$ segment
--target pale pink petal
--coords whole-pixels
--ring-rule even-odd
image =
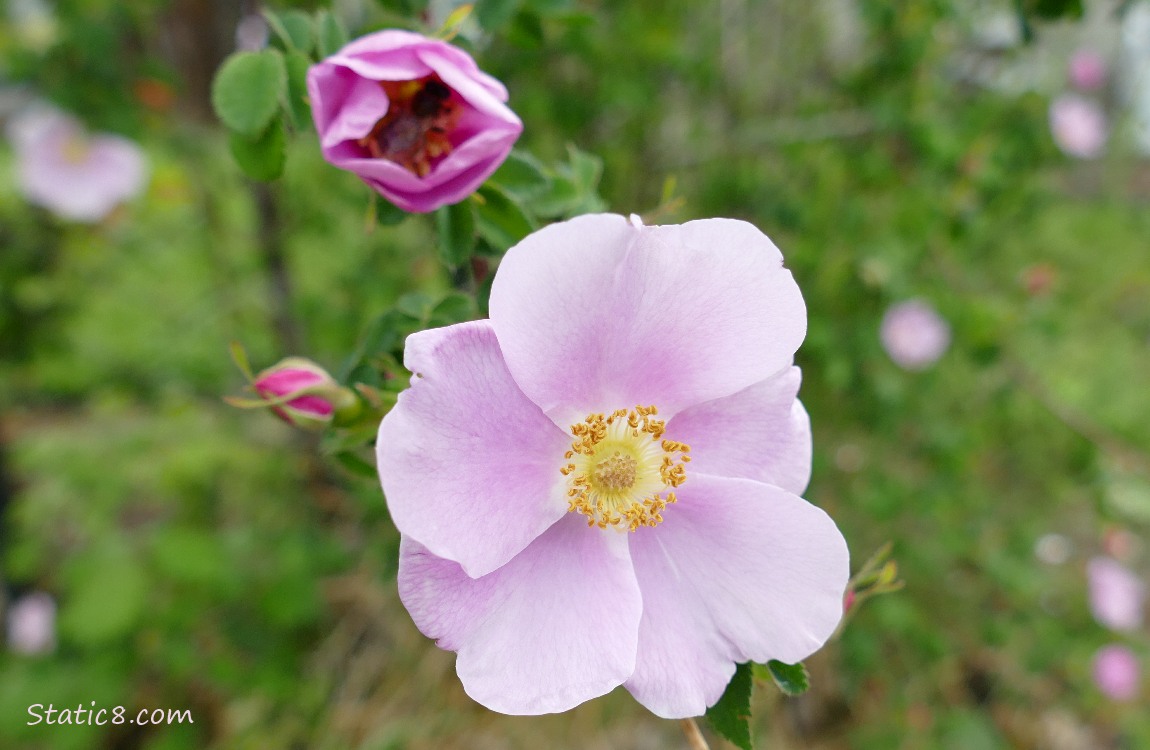
[[[1137,656],[1129,649],[1121,645],[1113,644],[1099,649],[1095,656],[1093,666],[1093,674],[1095,681],[1102,693],[1113,700],[1122,701],[1132,700],[1138,695],[1141,679],[1141,670]]]
[[[412,387],[400,394],[398,402],[381,423],[376,447],[379,471],[390,514],[399,530],[429,548],[435,555],[460,563],[471,577],[483,576],[505,564],[567,511],[566,484],[559,470],[571,440],[520,392],[505,366],[489,321],[476,321],[412,334],[405,345],[405,366],[414,373]]]
[[[1105,84],[1107,73],[1107,65],[1105,59],[1095,51],[1083,49],[1074,53],[1069,62],[1068,69],[1069,78],[1073,86],[1083,90],[1092,90],[1100,88]]]
[[[801,370],[791,367],[772,377],[729,396],[690,407],[674,417],[668,424],[668,436],[691,446],[690,471],[729,477],[747,478],[775,485],[796,494],[804,492],[810,478],[812,454],[810,418],[796,397],[801,380]]]
[[[787,367],[806,332],[806,311],[801,295],[776,246],[752,225],[736,220],[710,219],[674,226],[642,227],[616,215],[590,215],[551,225],[529,236],[506,253],[495,278],[490,301],[491,318],[510,370],[525,394],[563,428],[593,412],[656,404],[662,416],[671,416],[686,407],[737,392]]]
[[[7,613],[7,642],[12,651],[28,655],[35,655],[50,652],[56,647],[56,603],[52,596],[43,592],[34,592],[16,599],[10,606]]]
[[[1066,154],[1075,158],[1090,159],[1097,157],[1103,152],[1108,138],[1109,128],[1107,117],[1098,104],[1091,100],[1074,94],[1065,94],[1060,96],[1051,103],[1049,117],[1052,136],[1057,146]]]
[[[1141,627],[1147,587],[1137,576],[1122,564],[1110,557],[1098,556],[1089,560],[1087,568],[1090,608],[1095,619],[1101,624],[1115,631],[1134,631]]]
[[[693,473],[678,491],[679,501],[665,510],[663,524],[631,534],[631,552],[644,601],[636,669],[625,685],[645,707],[666,719],[699,715],[722,694],[736,662],[778,660],[791,664],[802,660],[821,647],[834,631],[843,613],[843,599],[849,575],[849,556],[845,541],[831,519],[821,510],[783,489],[750,480],[721,478]]]
[[[490,709],[509,714],[537,714],[559,712],[606,693],[624,682],[633,670],[642,601],[628,555],[626,535],[587,527],[581,516],[572,514],[563,518],[504,566],[480,579],[471,579],[457,564],[436,557],[406,536],[402,544],[398,580],[401,598],[420,630],[447,649],[458,651],[457,672],[469,696]]]

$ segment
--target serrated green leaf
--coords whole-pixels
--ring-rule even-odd
[[[311,17],[305,12],[298,10],[289,10],[280,14],[265,8],[263,14],[273,32],[279,37],[287,50],[295,50],[306,55],[310,54],[314,46],[315,38]]]
[[[788,696],[800,695],[809,689],[809,675],[805,667],[801,662],[792,666],[776,660],[771,660],[765,665],[770,676],[781,691]]]
[[[482,200],[477,202],[476,211],[477,224],[480,236],[501,252],[505,251],[532,232],[535,228],[534,223],[517,201],[500,188],[492,184],[488,184],[478,190]]]
[[[567,217],[582,202],[582,198],[577,187],[573,181],[566,177],[560,177],[552,180],[546,189],[527,203],[537,215],[545,217]]]
[[[466,200],[459,203],[439,208],[435,214],[435,219],[438,236],[438,248],[440,260],[449,268],[456,268],[467,262],[473,253],[476,242],[476,220],[472,201]]]
[[[286,99],[287,111],[291,119],[292,126],[297,130],[307,128],[312,122],[306,82],[307,71],[311,64],[310,58],[301,53],[292,50],[285,55],[285,66],[287,77]]]
[[[348,43],[348,33],[339,18],[327,10],[320,10],[316,18],[317,40],[319,54],[323,58],[329,57]]]
[[[282,118],[276,118],[263,133],[253,138],[235,132],[229,133],[229,148],[237,163],[246,175],[256,180],[267,181],[276,179],[282,175],[286,158],[286,139]]]
[[[751,714],[750,701],[753,687],[752,670],[750,663],[743,663],[738,665],[725,691],[718,701],[706,713],[706,717],[716,732],[743,750],[753,750],[753,745],[749,723]]]
[[[212,103],[218,117],[229,129],[248,136],[257,136],[267,128],[279,109],[281,98],[285,95],[287,75],[282,55],[276,50],[264,50],[259,52],[237,52],[226,59],[217,72],[212,84]]]

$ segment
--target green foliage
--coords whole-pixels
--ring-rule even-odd
[[[273,50],[265,50],[260,52],[238,52],[229,57],[220,68],[213,82],[212,91],[212,102],[218,117],[230,129],[246,136],[256,136],[265,130],[273,120],[287,91],[287,75],[282,54]]]
[[[719,734],[742,750],[752,750],[753,744],[750,727],[751,709],[751,696],[753,688],[752,666],[749,662],[737,665],[736,670],[723,694],[717,702],[707,710],[706,716],[711,725]]]
[[[791,665],[775,660],[771,660],[765,665],[766,671],[780,690],[787,696],[797,696],[809,690],[809,675],[805,667],[802,663]]]
[[[282,119],[276,117],[263,132],[254,138],[250,138],[238,132],[229,133],[229,148],[237,163],[248,176],[256,180],[267,181],[276,179],[282,175],[286,158],[286,138]]]

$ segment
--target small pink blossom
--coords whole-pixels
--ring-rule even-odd
[[[1051,132],[1056,145],[1067,155],[1075,158],[1090,159],[1097,157],[1102,153],[1108,138],[1108,124],[1106,115],[1095,101],[1074,94],[1063,94],[1051,103],[1049,114]]]
[[[1102,56],[1091,50],[1084,49],[1074,53],[1068,64],[1068,76],[1072,85],[1080,90],[1089,91],[1101,88],[1105,84],[1107,75],[1107,65]]]
[[[324,157],[333,165],[351,171],[403,211],[424,212],[465,199],[503,162],[523,128],[520,120],[505,104],[509,95],[502,83],[481,71],[467,53],[451,44],[407,31],[386,30],[355,40],[332,56],[311,67],[308,74],[308,91]]]
[[[1098,650],[1094,658],[1093,669],[1094,680],[1103,694],[1115,701],[1129,701],[1136,697],[1139,691],[1141,672],[1137,657],[1128,647],[1112,644]]]
[[[257,393],[266,399],[280,401],[287,399],[285,403],[277,403],[271,407],[276,414],[293,426],[311,429],[322,429],[331,422],[338,409],[349,405],[354,401],[354,396],[346,392],[323,368],[308,360],[297,357],[289,357],[255,376],[253,385]]]
[[[56,639],[55,627],[56,617],[56,602],[49,594],[42,592],[35,592],[22,596],[10,605],[7,615],[7,638],[10,649],[15,652],[30,655],[42,654],[54,650]]]
[[[887,310],[881,323],[880,336],[884,348],[895,363],[906,370],[923,370],[935,363],[949,347],[951,335],[949,326],[929,304],[921,300],[911,300],[894,305]]]
[[[622,685],[652,712],[669,718],[700,715],[721,696],[739,661],[801,661],[823,645],[842,617],[849,567],[846,543],[830,517],[800,497],[810,477],[810,422],[797,397],[801,372],[791,363],[806,330],[806,308],[776,245],[747,222],[716,219],[650,228],[616,215],[587,215],[537,231],[508,251],[495,272],[488,319],[414,333],[406,340],[405,365],[414,377],[381,424],[377,442],[378,469],[392,517],[402,536],[398,580],[401,598],[420,630],[457,655],[457,672],[468,695],[493,710],[517,715],[561,712]]]
[[[1101,624],[1115,631],[1133,631],[1142,626],[1146,586],[1133,572],[1113,558],[1098,555],[1088,561],[1087,570],[1090,609],[1095,619]]]
[[[10,126],[9,134],[17,156],[17,182],[24,196],[32,203],[43,207],[66,220],[94,223],[103,219],[118,205],[136,196],[145,186],[147,170],[143,152],[134,142],[118,136],[103,134],[88,134],[78,121],[64,114],[44,108],[26,113]]]

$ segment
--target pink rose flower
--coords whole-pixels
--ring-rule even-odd
[[[949,326],[928,303],[920,300],[911,300],[894,305],[886,311],[881,324],[880,337],[884,348],[895,363],[906,370],[923,370],[935,363],[945,352],[949,346],[951,333]]]
[[[1051,132],[1056,145],[1067,155],[1075,158],[1090,159],[1099,156],[1102,152],[1108,137],[1108,122],[1105,114],[1095,101],[1073,94],[1064,94],[1052,102],[1049,113]]]
[[[15,600],[8,609],[7,618],[7,638],[10,649],[15,652],[27,655],[36,655],[50,652],[55,648],[56,638],[55,626],[56,618],[56,602],[49,594],[42,592],[34,592]]]
[[[145,186],[147,173],[144,155],[134,142],[118,136],[86,133],[78,121],[54,110],[45,109],[26,113],[10,127],[9,135],[16,151],[17,163],[17,184],[29,202],[43,207],[66,220],[95,223],[103,219],[119,204],[136,196]]]
[[[1141,678],[1139,662],[1135,654],[1129,649],[1121,645],[1113,644],[1099,649],[1094,658],[1093,671],[1094,680],[1103,694],[1114,700],[1127,701],[1137,697]]]
[[[1071,57],[1068,67],[1068,74],[1071,84],[1078,89],[1089,91],[1100,88],[1105,84],[1107,73],[1106,61],[1097,53],[1090,50],[1079,50]]]
[[[392,518],[402,535],[398,581],[401,598],[420,630],[457,655],[457,671],[468,695],[493,710],[513,714],[561,712],[623,684],[643,705],[664,718],[700,715],[721,696],[739,661],[801,661],[823,645],[841,619],[849,569],[847,544],[829,516],[800,497],[810,477],[811,439],[808,416],[796,398],[801,373],[791,363],[807,327],[802,295],[774,244],[749,223],[720,219],[651,227],[613,215],[587,215],[535,232],[510,250],[497,268],[490,299],[490,319],[419,332],[406,339],[405,365],[415,375],[381,424],[377,444],[378,468]]]
[[[323,368],[308,360],[297,357],[289,357],[258,374],[254,379],[253,387],[261,397],[279,402],[271,407],[276,414],[289,424],[307,429],[322,429],[330,423],[339,408],[353,405],[354,397],[339,385]]]
[[[1131,571],[1113,558],[1097,555],[1088,561],[1087,570],[1090,609],[1097,622],[1115,631],[1132,631],[1141,627],[1143,620],[1143,609],[1146,592],[1145,584]]]
[[[404,211],[424,212],[465,199],[503,162],[523,128],[520,120],[505,104],[509,95],[502,83],[481,71],[469,54],[445,42],[406,31],[391,30],[374,33],[354,41],[308,70],[308,88],[313,114],[324,157],[335,166],[351,171]]]

